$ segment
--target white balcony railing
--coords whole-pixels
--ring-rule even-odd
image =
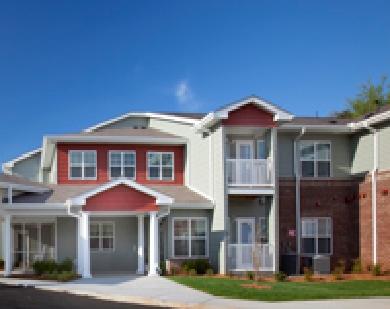
[[[274,253],[275,255],[274,245],[270,244],[228,244],[228,269],[236,271],[244,271],[248,270],[251,271],[255,270],[255,265],[259,265],[259,271],[274,271]],[[255,255],[254,253],[255,247],[257,251]],[[257,264],[253,262],[257,260]]]
[[[271,159],[227,159],[227,169],[228,185],[233,186],[256,186],[273,185],[272,172],[273,165]]]

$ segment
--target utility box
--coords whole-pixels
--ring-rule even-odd
[[[318,255],[313,258],[313,273],[316,274],[330,274],[330,260],[329,256]]]

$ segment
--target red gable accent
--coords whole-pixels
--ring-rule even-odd
[[[156,204],[155,198],[125,185],[119,185],[110,189],[109,189],[87,199],[86,204],[83,208],[84,211],[158,211],[158,207]]]
[[[222,124],[228,126],[252,126],[271,127],[275,127],[276,123],[273,120],[273,115],[270,113],[259,108],[255,105],[251,103],[243,106],[229,113],[228,118],[222,121]]]

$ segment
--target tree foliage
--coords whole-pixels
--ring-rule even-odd
[[[338,118],[345,118],[352,119],[376,110],[376,102],[378,102],[379,106],[382,106],[390,103],[390,84],[387,84],[387,74],[381,77],[381,81],[378,85],[374,85],[369,79],[366,84],[363,84],[358,86],[359,91],[355,97],[351,99],[347,99],[347,107],[345,110],[338,112],[333,112],[331,115]]]

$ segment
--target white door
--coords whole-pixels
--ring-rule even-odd
[[[236,171],[237,179],[238,184],[252,184],[252,166],[253,152],[254,154],[253,147],[253,141],[237,141],[236,145],[237,145],[236,153],[238,161],[236,166],[238,171]]]
[[[237,269],[246,270],[253,269],[252,254],[253,247],[255,234],[255,222],[254,218],[238,218],[237,221]]]

